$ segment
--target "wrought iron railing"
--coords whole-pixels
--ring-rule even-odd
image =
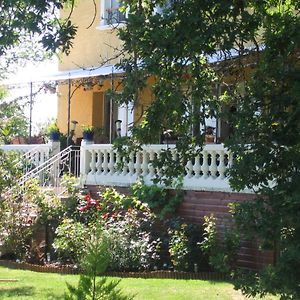
[[[80,147],[74,146],[70,146],[53,156],[43,163],[37,166],[25,174],[19,179],[18,183],[22,186],[28,181],[32,179],[37,179],[40,185],[44,187],[50,187],[54,193],[58,194],[62,194],[64,191],[61,186],[61,179],[64,174],[72,175],[79,178],[80,171],[79,167],[80,157]]]

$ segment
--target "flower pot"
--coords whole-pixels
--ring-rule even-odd
[[[53,141],[59,141],[60,137],[60,132],[51,132],[49,135],[49,139]]]
[[[83,139],[89,141],[93,141],[94,133],[95,132],[83,132]]]

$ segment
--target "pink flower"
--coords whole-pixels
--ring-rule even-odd
[[[91,199],[90,202],[91,205],[96,206],[98,205],[98,201],[94,199]]]
[[[107,220],[109,216],[109,213],[106,213],[102,215],[102,219]]]
[[[87,206],[83,206],[77,209],[82,213],[86,211],[89,207]]]
[[[91,198],[90,194],[86,194],[88,195],[85,195],[83,199],[88,202],[90,202]]]

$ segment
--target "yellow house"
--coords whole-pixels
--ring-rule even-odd
[[[150,86],[154,79],[150,77],[148,88],[145,88],[140,98],[140,103],[135,103],[134,109],[131,105],[119,107],[111,98],[109,90],[117,91],[122,89],[121,80],[124,72],[115,68],[115,64],[119,62],[119,51],[121,47],[121,42],[117,35],[117,28],[123,25],[126,15],[118,10],[120,4],[118,0],[104,0],[92,1],[78,0],[72,10],[69,8],[62,11],[62,17],[70,17],[72,21],[78,28],[70,54],[62,56],[58,69],[65,75],[65,81],[59,85],[57,122],[62,133],[69,134],[73,119],[78,122],[75,132],[75,137],[79,142],[82,135],[82,125],[91,125],[99,129],[95,139],[95,143],[111,143],[116,134],[115,121],[121,119],[121,136],[127,135],[131,125],[140,121],[144,112],[154,99]],[[230,129],[227,124],[220,120],[212,119],[207,125],[215,128],[213,140],[223,141],[228,134]],[[216,58],[211,58],[213,63]]]
[[[73,120],[77,121],[78,125],[75,131],[75,138],[82,138],[82,125],[91,125],[98,129],[95,142],[98,143],[108,143],[112,141],[115,136],[115,120],[121,120],[121,135],[127,135],[132,124],[140,119],[145,109],[153,99],[150,89],[145,89],[141,99],[141,103],[133,108],[131,105],[119,107],[114,102],[109,95],[109,90],[117,91],[121,89],[121,83],[122,71],[116,69],[115,64],[119,61],[118,56],[120,45],[120,41],[117,36],[117,27],[123,26],[122,22],[126,16],[118,10],[119,6],[118,0],[108,0],[96,1],[96,7],[94,7],[93,1],[77,1],[71,15],[72,22],[78,26],[78,30],[73,45],[71,52],[68,56],[62,56],[59,66],[59,70],[66,75],[66,80],[59,86],[58,101],[58,111],[57,122],[61,131],[68,134]],[[67,17],[70,13],[70,9],[62,10],[62,16]]]

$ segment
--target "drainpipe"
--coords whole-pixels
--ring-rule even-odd
[[[110,144],[112,144],[113,136],[113,99],[111,95],[110,100],[110,127],[109,140]],[[114,91],[114,87],[113,72],[113,68],[112,66],[111,79],[111,84],[112,94]]]
[[[30,107],[29,124],[29,144],[31,144],[32,138],[32,118],[33,102],[33,84],[34,83],[30,82]]]
[[[67,137],[71,136],[70,135],[70,114],[71,98],[71,80],[69,77],[68,82],[68,112],[67,129]],[[69,142],[70,142],[68,138],[67,143],[67,147],[69,146]]]

